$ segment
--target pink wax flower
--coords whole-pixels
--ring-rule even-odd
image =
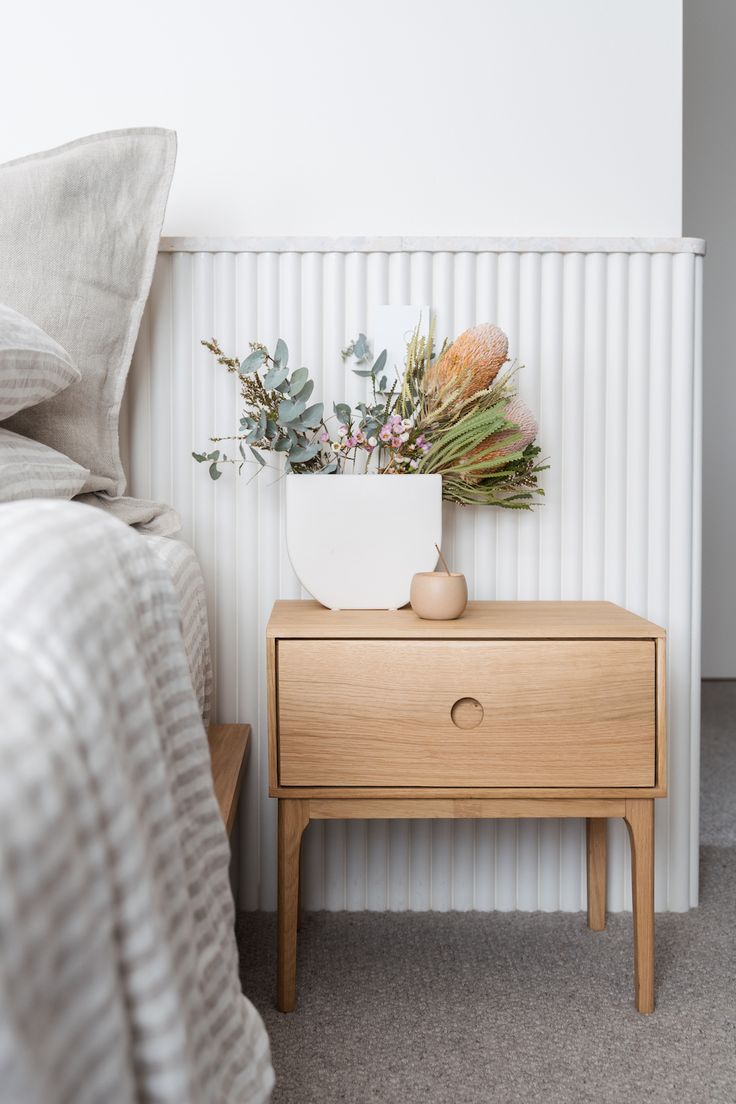
[[[329,441],[329,435],[327,432],[323,432],[323,433],[319,435],[319,440],[321,443],[325,443]]]
[[[338,427],[338,433],[340,437],[344,437],[348,435],[348,430],[347,426],[343,424]]]

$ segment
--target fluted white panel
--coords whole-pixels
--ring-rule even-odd
[[[445,506],[445,541],[456,567],[468,575],[472,596],[488,599],[611,599],[669,628],[669,800],[657,803],[656,907],[683,910],[697,902],[700,510],[700,409],[702,262],[697,243],[495,242],[490,246],[463,242],[370,243],[290,242],[208,249],[205,243],[168,241],[159,261],[130,376],[126,418],[131,494],[168,500],[180,511],[185,533],[199,555],[208,583],[218,719],[250,721],[256,735],[239,818],[242,907],[276,907],[276,809],[268,797],[264,633],[274,599],[304,596],[284,551],[283,482],[267,470],[254,479],[227,471],[216,485],[191,459],[191,450],[206,447],[209,434],[234,432],[239,408],[237,379],[216,366],[199,339],[216,336],[225,350],[243,356],[250,340],[287,340],[293,361],[309,365],[325,400],[361,397],[365,384],[344,368],[339,349],[361,330],[371,334],[374,307],[381,304],[433,304],[439,336],[453,336],[476,321],[496,320],[509,334],[512,354],[525,365],[518,378],[522,396],[539,415],[541,444],[550,461],[544,506],[530,515]],[[586,895],[581,822],[387,822],[312,823],[304,840],[305,904],[309,909],[581,909]],[[620,823],[610,833],[609,902],[613,910],[630,907],[628,846]]]

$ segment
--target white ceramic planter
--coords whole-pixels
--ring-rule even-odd
[[[442,492],[440,475],[289,475],[286,479],[286,530],[288,553],[295,572],[305,589],[324,605],[333,609],[396,609],[408,603],[412,578],[415,573],[434,570],[437,560],[435,545],[442,542]]]

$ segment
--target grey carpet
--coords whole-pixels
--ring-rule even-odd
[[[701,795],[701,844],[723,847],[736,847],[736,681],[703,682],[702,711]]]
[[[632,1007],[631,916],[611,915],[605,933],[588,932],[582,914],[380,914],[318,913],[307,916],[299,941],[299,1008],[289,1016],[275,1012],[275,917],[245,912],[237,917],[243,986],[263,1015],[270,1034],[277,1081],[273,1104],[360,1104],[379,1101],[388,1104],[542,1104],[634,1104],[639,1101],[655,1104],[735,1104],[736,1095],[736,684],[704,684],[701,907],[687,914],[657,917],[657,1011],[650,1017],[639,1016]]]

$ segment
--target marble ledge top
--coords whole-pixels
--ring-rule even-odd
[[[431,252],[464,253],[656,253],[671,254],[686,253],[705,255],[706,241],[698,238],[658,238],[636,237],[625,238],[527,237],[311,237],[206,237],[162,237],[158,252],[213,253],[225,252],[236,253],[276,253]]]

